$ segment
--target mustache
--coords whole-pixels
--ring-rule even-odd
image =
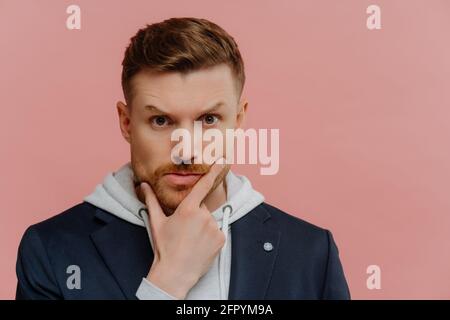
[[[160,177],[166,174],[171,173],[177,173],[179,172],[197,174],[205,174],[210,171],[211,165],[201,164],[187,164],[183,163],[179,164],[170,163],[165,165],[161,166],[155,171],[155,175],[156,177]]]
[[[197,174],[206,174],[210,169],[212,165],[200,164],[188,164],[182,163],[178,165],[173,163],[168,163],[168,164],[160,166],[157,170],[152,173],[149,178],[141,178],[134,175],[133,179],[133,183],[135,188],[139,186],[141,182],[145,182],[149,183],[153,188],[156,182],[164,175],[170,173],[177,173],[179,172]]]

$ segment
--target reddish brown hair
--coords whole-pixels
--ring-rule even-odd
[[[135,74],[144,69],[163,72],[174,71],[184,73],[225,63],[230,67],[235,78],[238,95],[240,97],[245,81],[244,64],[236,42],[227,32],[217,25],[205,19],[187,17],[183,18],[173,18],[141,28],[132,39],[126,50],[122,64],[122,86],[125,98],[128,104],[131,102],[132,92],[130,81]]]

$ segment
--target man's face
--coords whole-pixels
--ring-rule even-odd
[[[210,164],[202,163],[198,164],[194,163],[205,147],[210,142],[194,141],[194,121],[201,121],[203,133],[208,129],[213,128],[220,130],[225,138],[225,129],[230,128],[235,129],[241,125],[247,104],[239,100],[236,84],[230,68],[224,64],[184,74],[176,72],[157,73],[146,70],[140,72],[131,79],[132,99],[131,105],[126,105],[121,102],[117,104],[122,134],[130,144],[131,154],[131,162],[135,176],[138,182],[146,181],[151,185],[162,207],[174,210],[189,193],[195,184],[210,168]],[[181,160],[190,160],[191,164],[176,165],[171,159],[171,150],[179,141],[170,141],[173,130],[182,128],[190,131],[192,149],[191,154]],[[227,165],[216,180],[211,192],[221,183],[229,170]],[[226,157],[226,146],[223,140],[223,148],[221,156]]]

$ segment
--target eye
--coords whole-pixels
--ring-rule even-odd
[[[162,127],[166,126],[169,122],[166,116],[155,116],[151,118],[151,124],[157,127]]]
[[[207,125],[213,125],[219,120],[217,116],[216,115],[208,114],[203,117],[204,124],[205,123]]]

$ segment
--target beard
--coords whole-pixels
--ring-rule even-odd
[[[171,215],[191,191],[195,184],[192,185],[188,184],[169,185],[162,177],[169,173],[186,172],[203,175],[209,172],[211,165],[201,164],[178,164],[170,163],[162,165],[152,172],[148,173],[143,163],[141,163],[132,159],[131,163],[134,174],[135,187],[142,182],[148,182],[155,194],[162,209],[168,216]],[[206,198],[224,181],[225,177],[230,169],[230,165],[226,165],[216,178],[213,185],[205,197]],[[142,199],[142,202],[145,203],[145,199]]]

